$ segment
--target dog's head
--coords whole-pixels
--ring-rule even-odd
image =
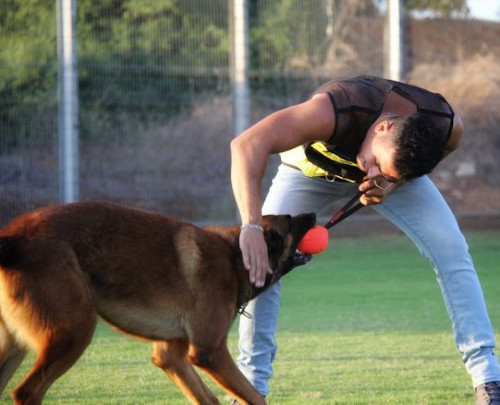
[[[264,287],[260,288],[255,288],[255,295],[256,295],[275,283],[283,276],[297,266],[305,264],[311,260],[312,256],[301,253],[297,250],[297,246],[307,231],[313,228],[316,223],[316,216],[313,212],[294,216],[286,215],[268,215],[263,217],[264,236],[268,247],[269,260],[273,273],[267,277]]]
[[[237,302],[237,306],[242,311],[247,302],[262,292],[275,283],[284,275],[291,271],[294,267],[308,263],[312,259],[311,255],[301,253],[296,248],[308,230],[312,229],[316,223],[316,216],[313,212],[294,216],[286,215],[268,215],[263,217],[264,236],[268,247],[269,261],[273,273],[267,276],[264,287],[258,288],[250,284],[248,273],[243,266],[243,262],[239,246],[240,226],[222,227],[205,227],[204,230],[216,233],[224,239],[234,248],[239,265],[240,289]]]

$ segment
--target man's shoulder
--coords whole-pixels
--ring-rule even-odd
[[[366,91],[374,91],[387,92],[395,85],[390,80],[379,77],[366,75],[362,75],[360,76],[341,78],[331,80],[323,84],[314,91],[312,95],[327,92],[334,95],[337,93],[349,93],[353,94],[362,93]]]

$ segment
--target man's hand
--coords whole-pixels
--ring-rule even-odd
[[[363,192],[363,194],[360,198],[361,203],[365,205],[373,205],[382,203],[401,183],[392,182],[386,179],[382,176],[379,176],[372,179],[365,180],[359,187],[359,191]]]
[[[244,266],[249,271],[249,281],[257,287],[263,287],[267,274],[272,274],[272,269],[270,268],[268,256],[268,249],[262,231],[255,229],[245,228],[241,230],[239,242],[242,253]]]

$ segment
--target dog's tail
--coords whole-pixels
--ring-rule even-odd
[[[16,335],[11,332],[7,327],[2,316],[0,316],[0,395],[18,368],[27,353],[27,349],[17,341]],[[18,242],[14,237],[0,237],[0,271],[4,270],[15,262],[15,256],[16,246]]]

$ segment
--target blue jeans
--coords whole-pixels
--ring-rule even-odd
[[[412,239],[423,256],[429,259],[435,271],[452,324],[456,344],[463,357],[463,361],[475,387],[486,382],[500,380],[500,371],[497,358],[494,353],[495,337],[487,312],[481,287],[464,237],[453,214],[442,196],[430,179],[425,176],[413,180],[396,190],[381,204],[372,207],[380,214],[392,222]],[[250,302],[246,309],[252,318],[240,317],[239,330],[239,349],[238,366],[261,394],[266,395],[269,390],[269,380],[272,375],[272,364],[277,348],[274,336],[276,331],[281,295],[281,285],[277,284]],[[263,206],[263,214],[295,214],[314,211],[319,214],[340,198],[350,197],[356,193],[357,185],[342,182],[330,183],[323,179],[306,177],[298,170],[282,165],[278,170]]]

